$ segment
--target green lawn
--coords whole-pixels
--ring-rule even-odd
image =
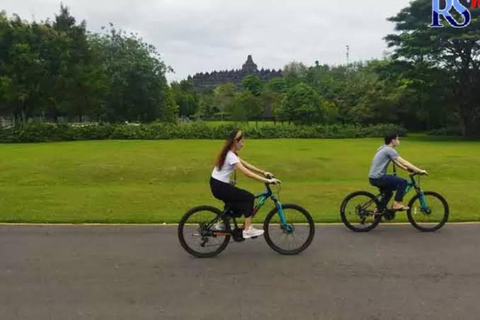
[[[203,204],[211,204],[220,207],[221,203],[211,196],[208,183],[215,156],[222,144],[219,140],[175,140],[171,141],[98,141],[28,144],[0,144],[0,222],[72,222],[143,223],[176,222],[188,208]],[[307,208],[319,222],[339,222],[338,206],[348,193],[359,189],[376,190],[368,185],[367,176],[371,159],[382,142],[380,138],[370,139],[313,140],[247,140],[245,147],[240,154],[243,158],[264,169],[274,172],[284,182],[280,197],[283,202],[294,202]],[[430,177],[422,178],[422,185],[425,190],[434,190],[444,195],[451,207],[451,221],[480,221],[480,212],[477,207],[480,194],[480,142],[466,142],[453,140],[431,139],[425,136],[416,135],[403,140],[398,150],[403,157],[429,171]],[[262,191],[263,184],[239,176],[239,186],[255,193]],[[259,219],[263,218],[268,210],[264,208],[259,215]]]

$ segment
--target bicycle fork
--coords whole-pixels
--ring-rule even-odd
[[[419,197],[421,208],[424,213],[429,214],[431,213],[431,210],[428,205],[424,192],[420,190],[418,190]],[[415,210],[414,214],[418,213]]]
[[[284,230],[289,233],[293,231],[293,229],[291,225],[287,224],[287,223],[283,209],[282,205],[278,200],[274,199],[275,203],[278,208],[278,212],[280,219],[281,225]]]

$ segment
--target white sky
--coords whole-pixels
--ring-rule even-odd
[[[409,5],[409,0],[392,0],[388,1],[372,0],[355,1],[351,0],[338,1],[282,0],[271,1],[261,0],[144,0],[140,1],[126,0],[62,0],[77,21],[86,20],[89,31],[99,31],[101,26],[107,26],[109,22],[124,30],[137,32],[149,43],[153,44],[161,54],[164,61],[175,70],[175,74],[167,74],[168,80],[180,80],[199,72],[240,68],[250,53],[259,68],[280,68],[292,61],[302,62],[308,66],[317,60],[322,64],[341,64],[346,62],[346,45],[350,45],[350,62],[382,57],[387,48],[383,37],[393,32],[394,24],[385,20]],[[39,20],[52,19],[59,12],[60,2],[53,0],[3,0],[0,8],[6,11],[9,16],[15,13],[28,20]]]

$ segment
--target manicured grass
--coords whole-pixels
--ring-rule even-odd
[[[0,144],[0,222],[47,222],[54,223],[67,222],[144,223],[177,222],[186,210],[196,205],[209,204],[221,207],[221,203],[211,196],[208,183],[215,156],[223,142],[218,140],[173,140],[169,141],[92,141],[32,144]],[[293,202],[307,208],[318,222],[339,222],[338,208],[344,197],[349,193],[359,189],[377,191],[368,184],[367,178],[370,162],[376,150],[383,143],[381,138],[374,139],[308,140],[281,139],[275,140],[248,140],[240,154],[244,159],[277,175],[284,183],[279,197],[282,202]],[[477,208],[480,197],[480,142],[468,142],[415,135],[403,139],[399,151],[402,156],[430,173],[430,177],[422,178],[422,187],[426,190],[433,190],[442,194],[450,204],[451,212],[450,221],[480,221],[480,213]],[[254,193],[262,191],[263,185],[239,175],[237,185]],[[258,217],[259,222],[266,214],[269,208],[263,208]],[[401,217],[395,221],[404,221]]]

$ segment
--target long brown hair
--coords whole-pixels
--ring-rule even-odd
[[[231,148],[233,144],[241,140],[244,136],[242,131],[240,130],[233,130],[226,139],[221,151],[217,157],[215,164],[218,170],[221,170],[225,162],[226,156],[228,152]]]

